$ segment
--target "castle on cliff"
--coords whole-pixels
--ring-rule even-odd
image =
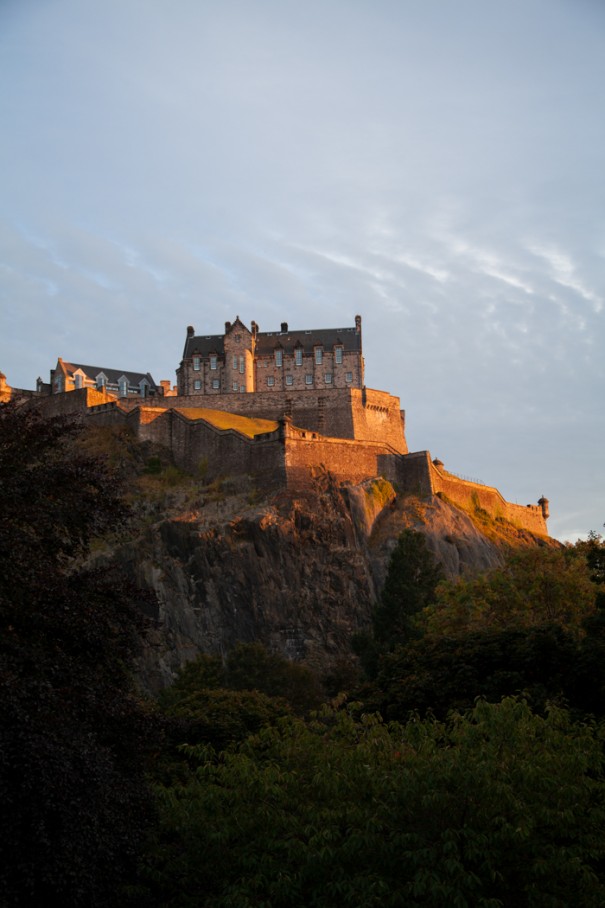
[[[38,378],[36,392],[13,392],[0,372],[0,400],[20,396],[38,404],[47,414],[72,413],[91,423],[127,427],[141,440],[149,440],[170,450],[176,464],[193,472],[203,464],[206,476],[252,474],[267,487],[305,488],[316,474],[328,471],[339,483],[358,483],[381,475],[393,483],[400,492],[426,496],[440,494],[465,507],[477,507],[535,533],[547,535],[548,500],[541,498],[537,505],[520,506],[506,501],[496,488],[456,477],[426,451],[409,453],[405,436],[405,415],[398,398],[384,391],[368,389],[364,383],[361,317],[356,315],[353,327],[291,331],[285,321],[276,332],[261,332],[254,321],[249,329],[237,316],[234,322],[226,322],[224,335],[196,334],[193,327],[187,328],[183,356],[177,371],[176,388],[168,380],[156,383],[150,374],[82,365],[59,359],[47,384]]]

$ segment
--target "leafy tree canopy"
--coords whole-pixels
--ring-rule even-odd
[[[153,723],[133,693],[130,670],[143,625],[135,601],[141,596],[124,578],[83,564],[94,535],[122,524],[126,514],[114,476],[100,460],[80,450],[78,426],[63,419],[43,419],[36,410],[9,404],[0,406],[0,793],[7,822],[0,824],[0,904],[7,905],[55,904],[97,906],[119,902],[119,884],[133,866],[151,805],[141,764]]]
[[[579,630],[587,617],[594,613],[596,590],[585,558],[574,548],[551,549],[547,548],[533,548],[517,552],[510,556],[504,566],[472,578],[443,583],[439,586],[435,602],[426,608],[423,615],[423,624],[431,635],[448,635],[490,628],[529,627],[554,623]]]
[[[561,905],[595,908],[605,901],[605,808],[603,782],[603,732],[595,726],[573,724],[565,712],[554,708],[543,718],[535,716],[524,702],[512,699],[494,706],[480,701],[469,715],[455,714],[444,724],[433,719],[386,725],[371,716],[357,722],[348,714],[325,711],[312,723],[289,719],[249,740],[235,753],[217,756],[207,748],[192,748],[191,757],[199,762],[197,773],[182,783],[160,790],[161,830],[155,849],[148,859],[149,904],[180,906],[199,904],[200,892],[207,908],[266,905],[275,908],[333,908],[335,904],[353,908],[456,905],[489,908],[512,905],[539,908]]]

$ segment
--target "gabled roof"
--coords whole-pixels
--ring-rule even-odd
[[[311,354],[315,346],[323,346],[327,351],[340,344],[346,352],[361,352],[361,334],[353,327],[348,328],[306,330],[308,331],[265,332],[257,334],[256,353],[260,355],[271,354],[276,347],[281,346],[288,353],[294,352],[295,347],[303,347],[306,353]]]
[[[361,352],[361,332],[354,327],[291,331],[260,332],[256,333],[256,355],[271,355],[274,349],[281,345],[286,352],[292,353],[295,347],[303,347],[306,353],[311,354],[314,346],[321,345],[328,350],[337,345],[342,345],[345,352]],[[195,354],[205,357],[213,353],[224,357],[224,335],[214,335],[204,336],[191,333],[186,337],[183,360]]]
[[[88,379],[95,382],[98,375],[104,374],[109,384],[118,384],[120,378],[126,377],[130,387],[136,387],[140,386],[141,381],[146,380],[151,388],[156,389],[156,384],[150,373],[140,373],[127,370],[123,370],[92,366],[68,362],[61,360],[59,361],[68,376],[72,377],[78,371],[83,372]]]
[[[215,353],[220,356],[224,355],[224,335],[204,336],[192,336],[187,336],[183,357],[184,359],[196,354],[206,357],[212,353]]]

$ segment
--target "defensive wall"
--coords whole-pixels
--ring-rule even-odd
[[[457,477],[445,470],[442,464],[433,462],[428,451],[402,454],[386,442],[373,440],[365,441],[324,436],[312,430],[295,426],[289,416],[275,421],[272,431],[260,431],[251,436],[232,428],[222,428],[195,413],[204,412],[198,408],[162,408],[156,405],[127,408],[114,401],[93,407],[89,412],[90,418],[98,423],[126,425],[141,440],[151,441],[170,450],[178,466],[193,472],[203,469],[207,480],[223,475],[252,474],[266,487],[304,488],[318,471],[329,471],[337,482],[355,484],[380,475],[394,483],[399,491],[426,497],[441,493],[454,503],[468,509],[481,508],[494,518],[500,517],[534,533],[548,536],[546,504],[521,506],[506,501],[496,488]]]
[[[542,498],[538,504],[519,505],[509,502],[503,497],[497,488],[461,478],[449,473],[439,461],[432,461],[428,450],[411,454],[401,459],[399,471],[399,484],[401,489],[422,496],[441,494],[454,503],[469,509],[483,508],[493,519],[502,518],[529,531],[542,535],[548,535],[546,520],[548,516],[548,502]]]
[[[61,394],[33,396],[29,399],[49,415],[79,416],[101,424],[126,426],[141,440],[149,440],[170,450],[177,464],[192,472],[203,468],[209,480],[222,474],[251,473],[268,486],[304,487],[312,474],[321,469],[329,471],[337,481],[355,483],[381,475],[395,483],[399,490],[424,497],[440,493],[466,509],[481,508],[495,518],[501,517],[532,532],[547,535],[547,502],[524,506],[507,502],[496,488],[457,477],[447,471],[439,461],[433,462],[428,451],[408,453],[404,431],[404,415],[399,409],[399,400],[388,393],[366,389],[348,389],[319,392],[266,393],[177,397],[141,399],[117,399],[111,394],[88,387]],[[251,436],[231,428],[223,428],[191,414],[203,404],[254,420],[261,417],[276,424],[271,432],[257,432]]]
[[[407,444],[405,438],[405,417],[398,398],[380,390],[352,389],[334,389],[322,392],[302,391],[244,394],[191,395],[165,398],[157,397],[145,401],[145,407],[172,408],[178,409],[208,407],[250,417],[261,417],[278,421],[285,416],[291,419],[293,425],[325,436],[362,441],[380,441],[386,443],[399,453],[407,453]],[[142,404],[140,400],[120,399],[120,406],[126,409],[133,409]]]

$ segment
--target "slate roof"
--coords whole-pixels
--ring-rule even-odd
[[[293,331],[258,332],[256,338],[256,355],[271,355],[276,348],[281,346],[286,353],[292,353],[296,347],[302,346],[306,354],[312,355],[314,345],[322,345],[327,351],[336,345],[342,345],[345,352],[361,352],[361,332],[357,331],[355,327]],[[202,336],[187,336],[183,357],[185,359],[196,353],[206,358],[210,353],[224,356],[224,335]]]
[[[320,345],[329,350],[336,345],[342,345],[345,352],[361,352],[361,333],[356,331],[354,327],[346,328],[280,332],[265,332],[257,334],[256,355],[270,355],[280,345],[286,353],[292,353],[296,347],[302,346],[307,354],[311,355],[314,347]]]
[[[157,386],[153,378],[150,373],[140,373],[127,370],[120,370],[86,365],[62,361],[63,366],[68,374],[72,376],[76,371],[80,370],[91,380],[96,381],[97,376],[103,373],[106,377],[108,383],[117,385],[120,378],[124,375],[127,379],[130,387],[139,387],[142,380],[146,379],[150,387],[157,390]]]

